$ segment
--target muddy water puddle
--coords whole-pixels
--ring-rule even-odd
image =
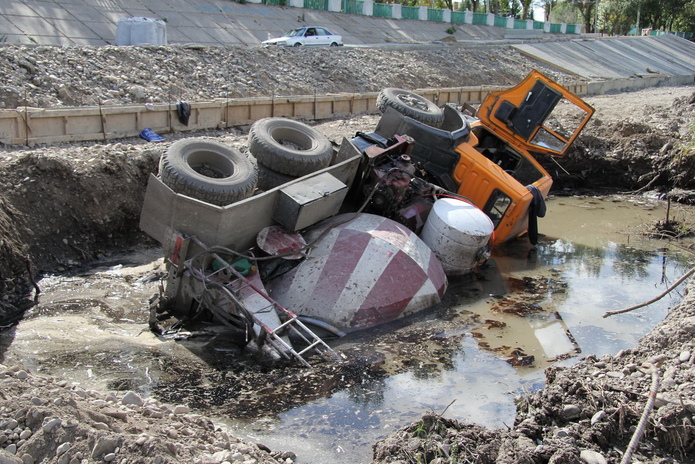
[[[294,368],[273,369],[253,367],[246,358],[239,368],[239,349],[222,344],[221,338],[202,335],[184,341],[160,340],[147,330],[148,300],[157,290],[163,269],[157,250],[120,257],[81,272],[42,279],[40,302],[16,328],[0,333],[0,362],[23,364],[34,370],[65,378],[85,387],[106,390],[136,390],[174,402],[187,402],[233,427],[238,435],[257,440],[274,449],[295,451],[299,463],[370,463],[372,444],[379,438],[418,419],[426,410],[491,427],[503,427],[514,422],[514,395],[543,386],[543,368],[555,363],[570,363],[582,356],[610,354],[630,347],[664,317],[669,308],[681,299],[676,291],[651,306],[629,313],[603,319],[603,313],[647,301],[665,290],[693,264],[693,254],[678,251],[679,247],[692,246],[692,240],[673,245],[666,239],[646,239],[646,226],[666,217],[666,205],[663,201],[617,196],[601,198],[556,198],[549,200],[547,216],[538,222],[542,238],[534,249],[524,239],[498,248],[477,276],[451,279],[444,304],[401,324],[365,332],[333,343],[336,349],[346,354],[345,366],[337,367],[320,364],[311,372]],[[695,222],[694,209],[672,206],[669,217],[692,226]]]

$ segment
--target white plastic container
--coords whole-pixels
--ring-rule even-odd
[[[130,45],[130,31],[132,22],[131,19],[133,18],[120,18],[117,23],[116,40],[116,46],[125,46]]]
[[[166,24],[161,20],[153,18],[137,17],[121,18],[118,22],[116,36],[116,45],[167,45],[167,41]]]
[[[481,250],[487,245],[494,230],[493,224],[487,215],[475,206],[458,199],[444,198],[435,202],[421,233],[421,238],[432,250],[441,262],[445,272],[450,275],[460,275],[472,272],[479,258]]]

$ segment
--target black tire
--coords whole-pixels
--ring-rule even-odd
[[[250,197],[253,193],[257,183],[258,177],[253,165],[246,157],[237,150],[221,143],[208,140],[192,138],[175,141],[162,156],[159,169],[162,182],[176,192],[216,205],[223,206]]]
[[[258,166],[258,188],[266,191],[296,179],[296,177],[279,173],[259,163]]]
[[[255,122],[251,127],[249,134],[249,151],[257,159],[259,163],[279,173],[297,177],[303,176],[329,166],[333,155],[333,147],[327,137],[304,123],[284,118],[265,118]]]
[[[332,42],[330,45],[330,47],[338,47],[338,44],[336,42]]]
[[[300,47],[303,45],[299,42],[295,42],[297,43],[293,44],[293,47]]]
[[[442,109],[429,100],[415,93],[406,90],[395,88],[386,88],[381,91],[377,97],[376,105],[380,112],[384,113],[389,106],[404,115],[421,122],[434,127],[440,127],[444,119],[444,113]]]

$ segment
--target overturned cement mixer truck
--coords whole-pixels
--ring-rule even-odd
[[[592,108],[564,88],[535,71],[514,88],[489,94],[475,115],[465,114],[449,103],[441,108],[419,95],[402,89],[385,89],[377,96],[377,106],[383,114],[374,132],[358,132],[353,139],[344,139],[337,151],[323,134],[298,121],[274,117],[257,120],[249,131],[249,157],[222,143],[198,137],[174,142],[161,158],[159,174],[150,176],[141,217],[141,228],[163,245],[168,274],[160,295],[152,301],[151,328],[161,332],[160,318],[170,314],[185,322],[209,318],[235,332],[243,343],[273,357],[294,359],[308,366],[308,353],[340,360],[324,339],[392,321],[440,303],[447,287],[447,275],[467,274],[488,257],[493,243],[503,243],[527,232],[533,244],[537,237],[536,218],[544,213],[544,200],[553,181],[533,156],[532,152],[562,157],[594,112]]]

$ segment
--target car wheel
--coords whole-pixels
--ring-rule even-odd
[[[277,172],[291,176],[300,177],[324,168],[329,165],[333,155],[333,147],[327,137],[304,123],[284,118],[265,118],[255,122],[251,127],[249,134],[249,151],[259,162]]]
[[[444,114],[443,110],[427,99],[415,93],[396,88],[386,88],[381,91],[377,97],[376,106],[383,114],[389,106],[404,115],[434,127],[440,127],[444,119]]]
[[[338,47],[338,44],[336,42],[332,42],[330,45],[330,47]]]
[[[216,205],[223,206],[250,197],[256,187],[258,177],[253,165],[246,157],[237,150],[218,142],[195,138],[180,140],[173,143],[161,158],[159,169],[162,182],[176,192]]]
[[[300,47],[302,44],[300,42],[296,42],[293,46],[294,47]]]

